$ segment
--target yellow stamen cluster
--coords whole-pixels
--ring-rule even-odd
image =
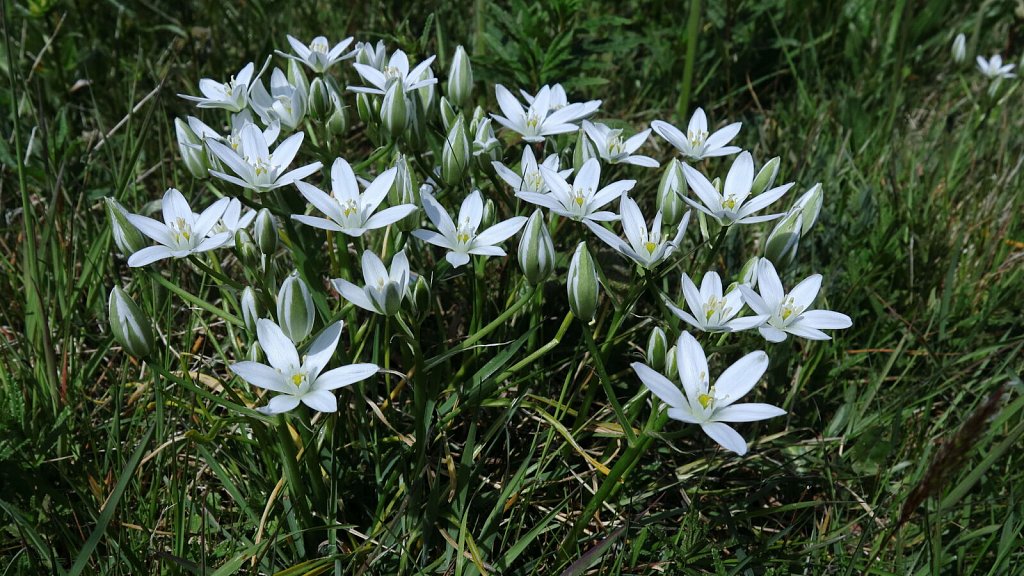
[[[709,134],[707,131],[688,131],[688,138],[691,146],[696,148],[703,145]]]
[[[797,306],[792,296],[790,296],[781,304],[779,315],[783,321],[788,321],[791,317],[799,315],[804,310],[804,306]]]
[[[731,308],[725,306],[726,302],[725,298],[717,298],[713,296],[708,299],[703,306],[706,321],[709,321],[716,314],[727,316],[731,312]]]

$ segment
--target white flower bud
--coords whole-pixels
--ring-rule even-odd
[[[244,229],[240,229],[235,232],[234,239],[236,252],[239,259],[246,267],[253,268],[258,267],[260,263],[260,252],[249,233]]]
[[[148,356],[152,349],[154,338],[150,319],[142,311],[132,299],[118,286],[114,286],[110,293],[108,301],[108,318],[112,333],[115,339],[132,355],[141,358]]]
[[[392,83],[385,94],[380,110],[380,118],[385,131],[389,133],[393,139],[398,139],[405,131],[409,121],[408,106],[402,81],[398,79]]]
[[[656,208],[662,212],[663,224],[669,227],[674,227],[680,222],[687,207],[681,196],[684,180],[681,163],[678,159],[672,159],[667,164],[659,184]]]
[[[305,98],[308,94],[310,90],[310,83],[305,73],[304,68],[297,60],[289,59],[288,64],[288,71],[287,75],[288,81],[296,90],[298,96]]]
[[[460,182],[466,170],[471,154],[463,117],[460,115],[449,132],[443,145],[442,164],[442,178],[446,184],[453,185]]]
[[[113,198],[105,197],[104,201],[106,210],[111,226],[114,243],[122,254],[127,257],[140,250],[146,246],[146,242],[141,233],[128,220],[126,216],[127,212],[124,207]]]
[[[247,330],[254,334],[256,331],[256,321],[259,317],[258,307],[255,295],[255,291],[250,287],[246,287],[243,291],[240,304],[244,323]]]
[[[567,280],[567,288],[570,307],[574,314],[583,322],[591,322],[595,316],[598,302],[599,282],[595,264],[586,247],[586,242],[581,242],[578,246],[570,263]]]
[[[555,259],[555,253],[552,239],[549,233],[541,210],[537,209],[529,218],[523,230],[517,253],[520,266],[530,285],[538,285],[542,283],[550,276],[554,269]]]
[[[766,240],[764,255],[767,259],[779,266],[782,266],[792,261],[795,257],[802,229],[802,211],[799,206],[794,206],[782,219],[778,221]]]
[[[428,120],[428,115],[434,110],[436,102],[436,91],[435,89],[436,83],[432,83],[417,89],[417,93],[420,105],[418,110],[421,114],[424,121]],[[434,78],[433,71],[428,66],[418,80],[428,80]]]
[[[431,301],[430,287],[423,275],[418,275],[415,282],[412,292],[411,305],[415,314],[420,315],[424,314],[429,310]]]
[[[578,132],[576,141],[573,152],[573,164],[574,170],[578,172],[586,161],[596,156],[591,143],[588,137],[586,137],[585,133],[581,128]]]
[[[954,62],[961,63],[965,61],[966,57],[966,38],[963,33],[959,33],[954,39],[951,50]]]
[[[278,294],[277,305],[278,322],[283,332],[296,343],[301,342],[311,333],[314,319],[314,304],[308,287],[295,271],[284,280]]]
[[[439,106],[441,114],[441,117],[445,130],[450,130],[452,126],[458,117],[458,113],[455,111],[447,97],[441,97]]]
[[[207,153],[201,140],[189,126],[186,122],[179,118],[175,118],[175,132],[180,154],[186,167],[193,177],[202,179],[208,177],[208,170],[210,166]]]
[[[469,103],[473,89],[473,75],[470,60],[463,46],[459,45],[456,49],[449,74],[447,90],[447,96],[454,104],[460,108],[465,108]]]
[[[380,100],[369,94],[363,93],[357,93],[356,98],[356,107],[358,116],[362,122],[371,127],[378,124]]]
[[[277,247],[278,239],[278,233],[273,216],[267,208],[262,208],[257,213],[255,220],[254,227],[255,239],[261,253],[268,256],[273,254]]]
[[[676,382],[679,374],[678,369],[677,346],[673,346],[666,351],[665,362],[665,374],[672,380]]]
[[[821,183],[816,183],[795,202],[794,207],[800,207],[802,214],[802,227],[801,236],[805,235],[816,222],[823,204],[823,195]]]
[[[646,354],[647,364],[656,371],[661,372],[665,365],[668,346],[668,341],[664,330],[659,327],[655,327],[650,334],[647,345]]]
[[[332,112],[327,121],[327,129],[329,134],[336,136],[344,134],[347,128],[347,116],[346,107],[339,96],[331,94],[332,106]]]
[[[321,122],[327,119],[332,112],[332,98],[326,85],[322,79],[318,77],[311,82],[309,91],[307,108],[312,118]]]
[[[749,286],[751,289],[755,289],[757,284],[757,276],[758,264],[760,260],[759,256],[754,256],[748,259],[739,272],[739,283]]]
[[[765,164],[754,178],[751,188],[750,196],[755,196],[771,188],[778,174],[780,163],[780,157],[774,157]]]

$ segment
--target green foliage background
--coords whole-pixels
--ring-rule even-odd
[[[941,574],[1008,574],[1023,562],[1021,345],[1024,232],[1021,220],[1024,117],[1019,82],[1008,82],[998,103],[969,63],[958,68],[948,54],[954,33],[967,32],[969,54],[999,53],[1019,63],[1024,22],[1016,2],[736,0],[701,4],[690,102],[681,102],[690,4],[659,1],[507,3],[209,1],[175,2],[5,1],[2,104],[0,259],[0,567],[7,574],[37,573],[524,574]],[[126,276],[125,263],[114,256],[101,199],[109,195],[138,210],[172,185],[191,198],[204,190],[178,163],[172,120],[192,111],[175,93],[193,93],[200,77],[221,78],[286,46],[285,34],[384,41],[420,57],[436,53],[444,71],[457,43],[470,47],[480,102],[494,111],[493,84],[530,89],[560,81],[576,99],[603,99],[603,113],[640,129],[656,118],[683,125],[694,105],[704,106],[712,122],[743,120],[738,144],[760,158],[782,156],[781,181],[825,185],[825,205],[817,229],[800,244],[802,273],[824,273],[828,308],[849,313],[855,325],[828,343],[791,343],[773,349],[768,399],[790,410],[784,422],[745,428],[757,441],[747,458],[730,457],[681,426],[671,426],[576,540],[565,541],[600,479],[558,428],[600,461],[614,461],[623,436],[584,415],[576,418],[558,396],[564,381],[587,388],[577,369],[587,353],[572,330],[557,355],[478,403],[447,430],[431,456],[435,487],[427,510],[405,508],[408,488],[395,471],[406,454],[401,438],[370,414],[350,418],[331,459],[345,521],[340,549],[305,549],[285,506],[262,512],[281,476],[237,417],[150,373],[114,346],[106,325],[106,292]],[[141,296],[170,345],[165,370],[206,373],[226,387],[218,329],[155,289]],[[627,369],[647,335],[637,330],[621,342],[625,354],[608,367],[625,399],[640,385]],[[484,377],[515,361],[514,349],[473,367]],[[721,263],[733,272],[747,255],[738,249]],[[654,138],[647,147],[660,160],[671,152]],[[349,150],[370,152],[353,128]],[[429,543],[409,549],[410,533]],[[658,185],[654,174],[637,189]]]

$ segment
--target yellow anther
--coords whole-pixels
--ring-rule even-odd
[[[645,243],[645,247],[649,253],[653,253],[657,246],[658,245],[654,242],[649,241]]]
[[[300,387],[305,378],[304,374],[299,373],[291,375],[291,380],[296,387]]]
[[[705,410],[711,405],[712,405],[714,401],[714,397],[707,394],[700,394],[698,397],[698,401]]]

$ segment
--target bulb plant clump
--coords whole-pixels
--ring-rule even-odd
[[[601,375],[590,384],[606,394],[564,398],[583,420],[607,405],[630,448],[621,457],[636,462],[645,457],[639,438],[696,424],[706,435],[687,436],[695,449],[723,448],[733,458],[751,451],[749,422],[778,418],[786,411],[762,399],[783,396],[765,380],[776,348],[830,338],[829,331],[848,328],[851,318],[824,306],[825,278],[802,269],[796,254],[823,209],[821,184],[783,206],[794,183],[776,184],[782,164],[776,157],[760,166],[752,151],[743,151],[739,121],[716,129],[703,109],[696,108],[684,132],[662,118],[636,127],[603,115],[600,101],[577,99],[558,84],[535,87],[485,86],[475,80],[469,55],[460,45],[450,64],[385,45],[317,37],[310,42],[290,36],[272,72],[249,63],[227,81],[205,78],[181,96],[197,108],[175,124],[181,158],[192,178],[190,198],[169,187],[161,202],[162,222],[109,199],[107,207],[118,248],[137,277],[159,280],[206,322],[221,321],[225,336],[248,352],[207,370],[223,382],[224,398],[252,428],[275,429],[298,524],[311,532],[333,522],[317,499],[326,480],[319,462],[299,469],[290,427],[334,430],[353,411],[384,419],[409,447],[408,469],[403,471],[413,506],[422,506],[434,476],[432,446],[462,415],[518,394],[531,369],[556,356],[582,359]],[[147,361],[166,349],[156,344],[154,324],[121,285],[110,296],[110,327],[127,352]],[[328,433],[308,435],[303,458],[321,458]],[[196,276],[215,287],[202,298],[188,291],[183,276]],[[492,339],[499,331],[519,338],[513,343]],[[776,419],[760,429],[786,426]]]

